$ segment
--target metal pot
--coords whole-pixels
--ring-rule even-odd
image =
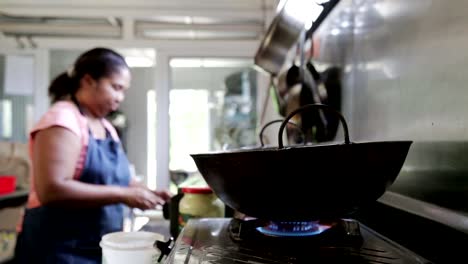
[[[394,181],[398,175],[405,160],[412,141],[391,141],[350,143],[348,129],[345,119],[340,113],[325,105],[310,104],[302,107],[290,114],[281,125],[278,137],[279,148],[261,148],[245,150],[235,150],[191,155],[203,177],[221,200],[230,207],[247,215],[268,220],[289,221],[310,220],[345,217],[360,207],[378,199]],[[337,114],[342,124],[345,136],[345,144],[330,144],[284,147],[281,135],[289,119],[297,113],[312,109],[322,109]]]
[[[297,42],[302,32],[304,32],[307,19],[304,15],[300,16],[291,12],[292,7],[296,7],[301,5],[304,2],[300,0],[286,0],[279,3],[277,13],[269,27],[265,35],[255,56],[255,64],[263,69],[273,75],[277,75],[280,71],[287,57],[289,51]]]
[[[302,33],[304,33],[305,40],[309,38],[340,0],[316,1],[286,0],[281,0],[278,5],[277,12],[266,33],[255,56],[255,64],[272,75],[278,75],[284,63],[291,48],[297,43]],[[316,14],[318,6],[320,6],[319,16]],[[312,23],[312,25],[307,24]]]

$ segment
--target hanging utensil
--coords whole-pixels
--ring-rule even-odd
[[[300,100],[300,104],[301,106],[309,104],[322,104],[317,85],[308,69],[307,70],[305,61],[310,61],[310,58],[305,59],[305,45],[307,40],[305,32],[303,32],[299,40],[299,46],[300,64],[299,71],[302,88],[301,87]],[[328,123],[324,113],[323,113],[322,109],[318,109],[316,113],[306,112],[301,113],[302,125],[302,129],[306,132],[306,141],[311,141],[315,138],[318,142],[317,138],[320,138],[320,135],[325,135]],[[315,126],[316,128],[316,133],[312,133],[311,129]],[[314,117],[318,115],[318,118]]]
[[[278,6],[276,14],[263,38],[255,56],[255,64],[267,72],[275,76],[279,74],[290,50],[297,42],[302,32],[307,30],[306,37],[309,38],[340,0],[319,1],[285,0],[281,0]]]
[[[304,1],[298,0],[282,0],[278,6],[277,13],[269,27],[255,55],[255,64],[264,70],[275,76],[278,75],[285,61],[289,51],[296,43],[301,33],[305,31],[305,25],[308,19],[308,14],[297,15],[293,11],[298,9],[302,5],[304,5]]]

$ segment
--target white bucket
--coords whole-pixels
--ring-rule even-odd
[[[132,263],[151,264],[156,263],[160,255],[160,251],[152,246],[156,240],[164,241],[164,236],[158,233],[146,232],[114,232],[103,236],[100,245],[102,249],[103,256],[102,263],[105,264],[123,264]]]

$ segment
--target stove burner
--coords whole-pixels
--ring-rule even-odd
[[[284,247],[293,248],[297,247],[301,250],[305,244],[307,248],[312,244],[323,246],[329,245],[334,246],[342,245],[359,247],[363,242],[359,224],[357,221],[350,219],[338,219],[334,221],[329,220],[325,221],[267,221],[259,219],[242,220],[233,218],[230,222],[228,231],[231,239],[242,244],[247,244],[252,246],[263,245],[269,245],[273,247]]]
[[[332,227],[331,226],[319,224],[319,221],[299,221],[277,222],[271,221],[265,226],[255,228],[261,233],[268,236],[283,237],[304,237],[318,235]]]

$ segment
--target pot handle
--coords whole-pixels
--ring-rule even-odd
[[[271,125],[275,123],[279,123],[284,121],[284,119],[279,119],[271,121],[264,125],[259,134],[259,136],[260,142],[262,147],[264,147],[263,136],[264,130]],[[305,135],[302,129],[295,123],[291,121],[286,122],[293,125],[297,128],[298,128],[304,138],[304,144],[306,144],[305,139]]]
[[[314,108],[315,109],[322,109],[327,111],[332,112],[338,116],[341,122],[344,131],[345,143],[346,144],[350,144],[348,127],[345,119],[341,113],[331,107],[327,105],[321,104],[307,104],[295,110],[288,115],[283,122],[280,127],[278,137],[279,149],[283,149],[284,148],[283,143],[282,136],[284,129],[286,125],[293,116],[300,112]]]

